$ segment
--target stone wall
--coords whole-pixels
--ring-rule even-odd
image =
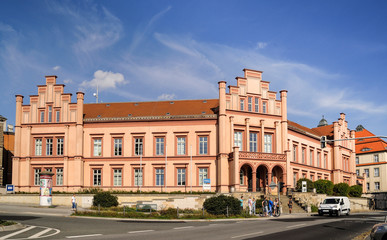
[[[123,194],[121,195],[117,195],[119,204],[135,208],[136,204],[156,204],[158,210],[170,208],[191,209],[201,209],[205,200],[206,199],[214,195],[213,194],[191,195],[177,195],[157,194],[153,195],[149,194]],[[0,204],[5,203],[39,205],[39,196],[30,194],[26,195],[18,194],[13,195],[0,195]],[[71,194],[63,194],[58,195],[54,195],[52,199],[52,205],[71,206]],[[79,207],[88,208],[92,206],[93,194],[83,194],[81,195],[76,195],[77,202]]]
[[[308,206],[314,205],[317,206],[327,197],[330,197],[325,194],[304,193],[296,192],[291,196],[297,201]],[[369,211],[369,208],[367,198],[354,198],[350,197],[349,199],[351,204],[351,212],[356,212]]]

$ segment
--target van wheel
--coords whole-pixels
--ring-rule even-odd
[[[350,214],[350,210],[349,208],[346,214],[348,217]]]

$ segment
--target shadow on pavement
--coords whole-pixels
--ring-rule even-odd
[[[0,219],[9,220],[20,221],[27,220],[31,220],[40,218],[41,217],[29,216],[14,216],[0,215]]]

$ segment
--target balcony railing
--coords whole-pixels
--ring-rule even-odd
[[[252,159],[259,160],[277,160],[282,161],[286,160],[286,154],[269,153],[259,152],[250,152],[243,151],[239,152],[239,159]],[[233,159],[234,157],[234,152],[230,153],[230,159]]]

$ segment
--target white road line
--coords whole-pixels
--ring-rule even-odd
[[[140,233],[151,232],[155,230],[141,230],[139,231],[132,231],[127,233]]]
[[[185,227],[180,227],[172,228],[176,230],[181,229],[186,229],[195,227],[193,226],[187,226]]]
[[[6,235],[0,238],[0,240],[2,240],[7,239],[11,237],[19,234],[30,230],[36,227],[34,226],[30,226],[26,228],[16,232]]]
[[[261,231],[259,232],[252,233],[241,235],[230,237],[233,238],[238,238],[247,236],[252,235],[260,234],[264,232]]]
[[[103,234],[92,234],[88,235],[84,235],[72,236],[66,236],[66,238],[75,238],[90,237],[96,236],[100,236]]]
[[[306,225],[305,222],[304,224],[299,224],[285,227],[288,228],[294,228]]]
[[[27,238],[29,239],[38,238],[44,234],[54,229],[51,228],[48,228],[35,234]]]

